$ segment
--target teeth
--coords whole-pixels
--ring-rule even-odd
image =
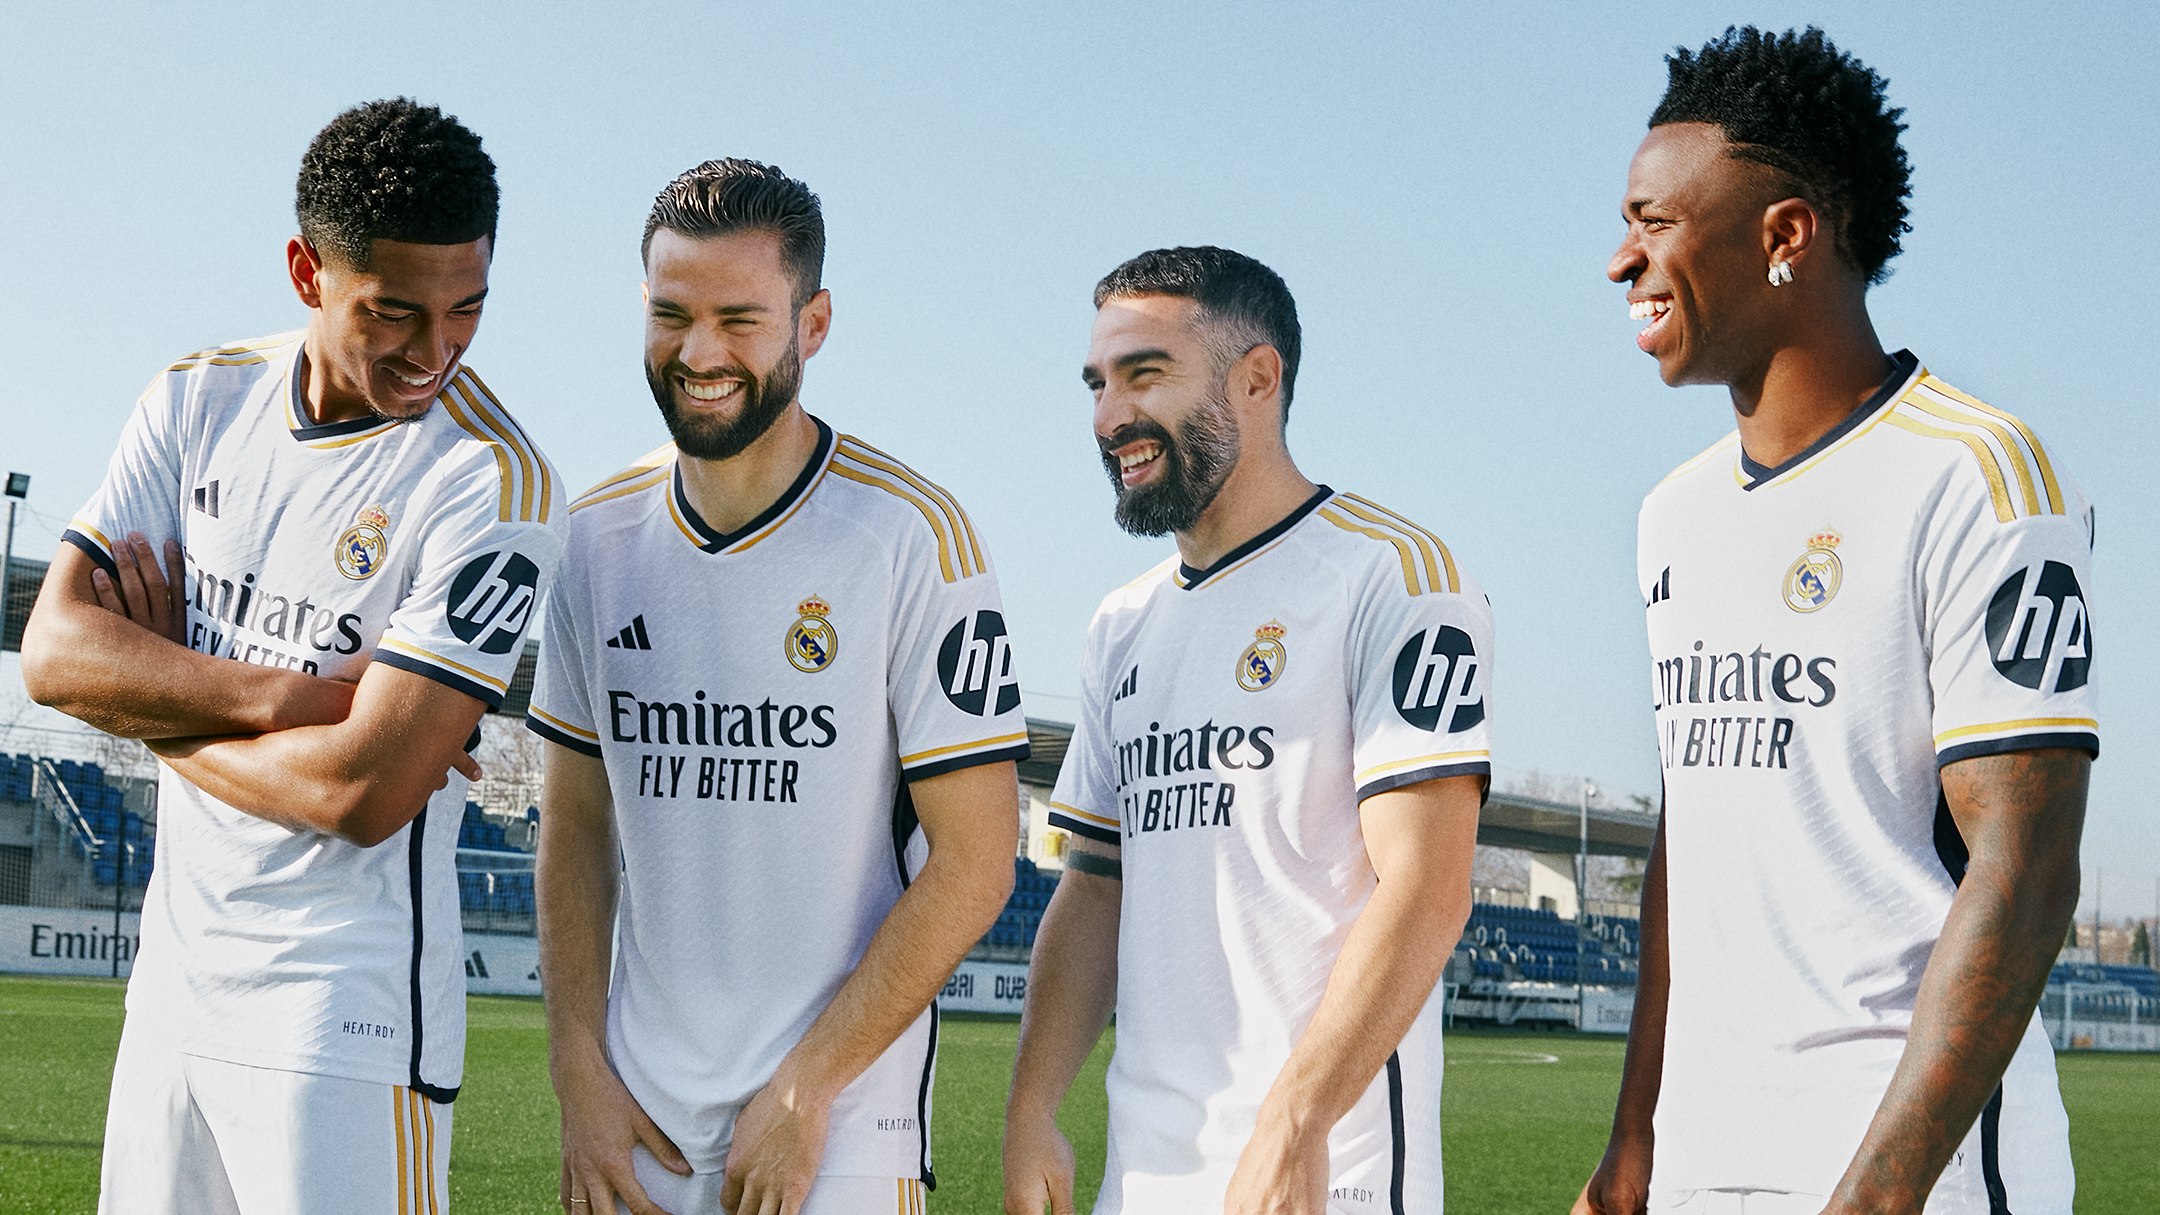
[[[392,369],[392,374],[401,381],[413,387],[422,387],[434,382],[435,375],[410,376]]]
[[[1661,315],[1669,311],[1672,303],[1668,300],[1644,300],[1631,303],[1629,313],[1631,319],[1642,320]]]
[[[742,382],[735,380],[727,380],[709,384],[687,381],[682,382],[685,393],[694,399],[702,401],[717,401],[737,390]]]
[[[1119,456],[1121,470],[1132,468],[1156,458],[1161,452],[1160,444],[1149,444],[1136,451]]]

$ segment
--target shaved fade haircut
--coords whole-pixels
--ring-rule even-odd
[[[1680,47],[1668,58],[1669,88],[1649,120],[1649,127],[1686,122],[1715,124],[1734,146],[1729,155],[1767,166],[1781,177],[1781,187],[1815,207],[1831,223],[1838,252],[1873,285],[1889,277],[1887,263],[1901,251],[1901,236],[1909,231],[1910,167],[1900,142],[1902,109],[1887,106],[1887,80],[1831,43],[1818,27],[1772,36],[1749,26],[1732,27],[1694,53]]]
[[[338,115],[316,135],[303,157],[296,187],[296,213],[302,235],[320,252],[333,255],[353,269],[367,269],[375,239],[437,245],[463,244],[496,235],[499,206],[495,167],[476,134],[436,108],[402,97],[363,103]]]
[[[709,160],[675,178],[657,197],[647,220],[641,244],[641,260],[649,261],[649,249],[655,232],[664,229],[692,239],[707,239],[743,232],[770,232],[779,238],[782,261],[796,280],[793,305],[799,311],[820,289],[826,237],[818,196],[804,184],[772,166],[741,158]]]
[[[1200,338],[1210,351],[1214,375],[1219,379],[1236,360],[1261,344],[1273,347],[1282,359],[1281,406],[1286,422],[1301,351],[1301,332],[1293,296],[1280,276],[1263,264],[1234,250],[1205,246],[1161,249],[1145,252],[1120,265],[1098,283],[1093,296],[1096,309],[1115,298],[1158,295],[1193,299],[1199,307],[1196,322]]]

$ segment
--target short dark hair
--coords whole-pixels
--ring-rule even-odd
[[[1096,285],[1093,298],[1096,309],[1112,298],[1152,295],[1192,298],[1197,305],[1219,376],[1232,362],[1260,344],[1272,345],[1282,359],[1281,407],[1287,418],[1300,356],[1301,332],[1293,297],[1282,278],[1264,264],[1232,250],[1207,246],[1159,249],[1140,254],[1116,268]]]
[[[1786,185],[1830,219],[1839,252],[1873,284],[1888,277],[1887,263],[1901,251],[1900,237],[1911,230],[1905,200],[1911,195],[1909,163],[1899,140],[1903,109],[1886,106],[1887,80],[1832,44],[1818,27],[1772,36],[1751,27],[1732,27],[1694,53],[1680,47],[1668,57],[1669,85],[1648,126],[1695,121],[1717,125],[1734,146],[1731,156],[1765,165],[1786,177]]]
[[[301,233],[319,250],[331,252],[356,269],[368,266],[373,240],[386,239],[425,244],[461,244],[496,235],[500,199],[493,162],[482,149],[480,137],[438,109],[401,97],[364,103],[342,112],[318,133],[304,154],[296,186],[296,211]]]
[[[820,289],[825,246],[825,233],[818,196],[804,184],[772,166],[738,157],[706,161],[676,178],[657,196],[644,228],[640,259],[647,258],[654,233],[663,228],[689,238],[704,239],[746,231],[768,231],[779,237],[782,261],[797,279],[794,306],[799,309]]]

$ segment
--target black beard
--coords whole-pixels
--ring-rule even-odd
[[[1099,443],[1108,475],[1118,491],[1114,517],[1121,528],[1136,536],[1155,537],[1191,529],[1211,504],[1239,459],[1239,436],[1225,397],[1218,391],[1179,424],[1176,440],[1159,424],[1146,418],[1127,425]],[[1151,484],[1128,489],[1123,485],[1118,459],[1110,453],[1117,448],[1145,439],[1153,439],[1163,447],[1164,474]]]
[[[649,385],[678,451],[695,459],[714,460],[730,459],[758,440],[797,397],[801,381],[802,363],[799,336],[774,365],[760,377],[739,366],[722,367],[720,374],[742,378],[743,402],[733,419],[694,416],[678,404],[675,397],[677,375],[698,378],[676,359],[657,369],[649,363],[645,366]]]

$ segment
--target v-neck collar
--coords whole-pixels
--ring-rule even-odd
[[[716,532],[698,515],[685,493],[679,463],[671,470],[671,492],[674,508],[700,550],[719,554],[771,525],[791,510],[804,498],[831,457],[835,444],[835,432],[822,420],[811,416],[818,429],[818,442],[811,457],[788,489],[769,507],[739,529],[729,533]]]
[[[1191,591],[1283,535],[1333,495],[1334,491],[1326,485],[1319,485],[1313,495],[1284,518],[1225,555],[1205,570],[1196,570],[1180,561],[1175,576],[1179,588]]]
[[[1748,456],[1743,444],[1740,453],[1740,467],[1745,490],[1751,491],[1784,474],[1817,455],[1854,430],[1898,398],[1902,390],[1918,369],[1917,359],[1908,348],[1892,355],[1893,369],[1870,398],[1806,448],[1774,468],[1766,467]]]

